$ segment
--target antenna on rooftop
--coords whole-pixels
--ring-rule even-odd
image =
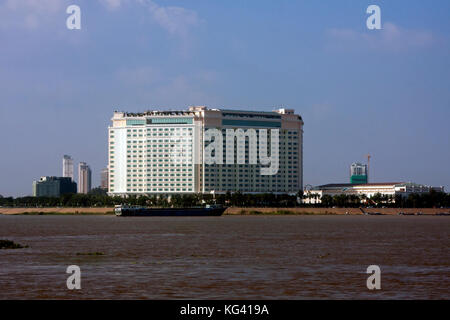
[[[367,154],[367,183],[369,183],[369,177],[370,161],[371,155],[369,154]]]

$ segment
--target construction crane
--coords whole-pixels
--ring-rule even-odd
[[[369,154],[367,154],[367,174],[366,172],[367,176],[367,183],[369,183],[369,177],[370,161],[371,155]]]

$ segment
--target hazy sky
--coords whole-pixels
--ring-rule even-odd
[[[365,154],[371,152],[371,182],[406,181],[450,187],[450,18],[450,1],[359,1],[275,0],[271,1],[205,0],[180,1],[148,0],[2,0],[0,4],[0,194],[4,196],[30,195],[33,180],[45,175],[62,175],[62,155],[71,154],[76,163],[85,160],[93,169],[93,186],[99,185],[100,170],[107,165],[107,128],[114,110],[141,111],[148,109],[183,109],[190,105],[270,111],[279,105],[294,109],[304,118],[304,183],[313,185],[336,182],[348,182],[351,162],[365,161]],[[368,30],[366,9],[371,3],[381,6],[382,30]],[[75,3],[81,7],[81,30],[68,30],[66,7]]]

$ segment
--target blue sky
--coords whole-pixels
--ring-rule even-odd
[[[270,111],[279,105],[294,109],[304,118],[304,183],[313,185],[348,181],[349,164],[364,160],[367,153],[372,154],[371,175],[372,182],[407,181],[450,187],[450,89],[450,1],[312,1],[257,1],[71,0],[0,0],[0,115],[1,123],[0,194],[16,196],[31,194],[32,181],[44,175],[61,175],[63,154],[71,154],[76,162],[85,161],[93,168],[93,184],[98,186],[100,170],[107,164],[107,130],[113,110],[142,111],[148,109],[183,109],[190,105]],[[75,3],[81,7],[82,30],[67,30],[66,25],[66,7]],[[368,30],[366,9],[372,3],[381,7],[382,30]]]

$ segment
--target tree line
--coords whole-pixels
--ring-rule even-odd
[[[268,207],[293,207],[298,205],[298,199],[296,195],[282,194],[284,195],[264,194],[251,195],[238,192],[215,195],[209,194],[177,194],[169,196],[165,195],[130,195],[126,197],[114,196],[108,196],[107,194],[94,189],[90,194],[65,194],[58,197],[34,197],[30,196],[13,198],[9,197],[0,198],[0,206],[7,207],[108,207],[116,205],[132,205],[143,206],[166,207],[183,207],[200,206],[206,204],[220,204],[228,206],[236,206],[249,207],[253,206]]]
[[[363,206],[404,208],[417,208],[450,207],[450,194],[433,190],[428,193],[413,193],[405,197],[399,194],[395,195],[386,195],[379,193],[375,194],[370,198],[365,195],[360,195],[350,194],[352,195],[341,194],[332,196],[328,195],[321,196],[313,194],[307,194],[303,195],[303,199],[316,200],[320,199],[321,203],[314,206],[331,207],[335,206],[338,207],[359,207]]]
[[[183,207],[200,206],[206,204],[221,204],[227,206],[250,207],[359,207],[363,206],[384,207],[409,207],[413,208],[450,207],[450,194],[433,191],[421,194],[411,194],[407,197],[376,194],[370,198],[363,196],[342,194],[333,196],[325,195],[320,198],[321,203],[315,204],[303,204],[301,199],[313,198],[320,200],[317,195],[299,193],[295,195],[265,193],[267,194],[246,194],[239,192],[211,195],[213,194],[176,194],[169,197],[165,195],[145,195],[141,196],[131,195],[126,197],[108,196],[104,191],[97,189],[88,194],[65,194],[59,197],[0,197],[0,206],[7,207],[110,207],[116,205],[130,205],[164,207]]]

